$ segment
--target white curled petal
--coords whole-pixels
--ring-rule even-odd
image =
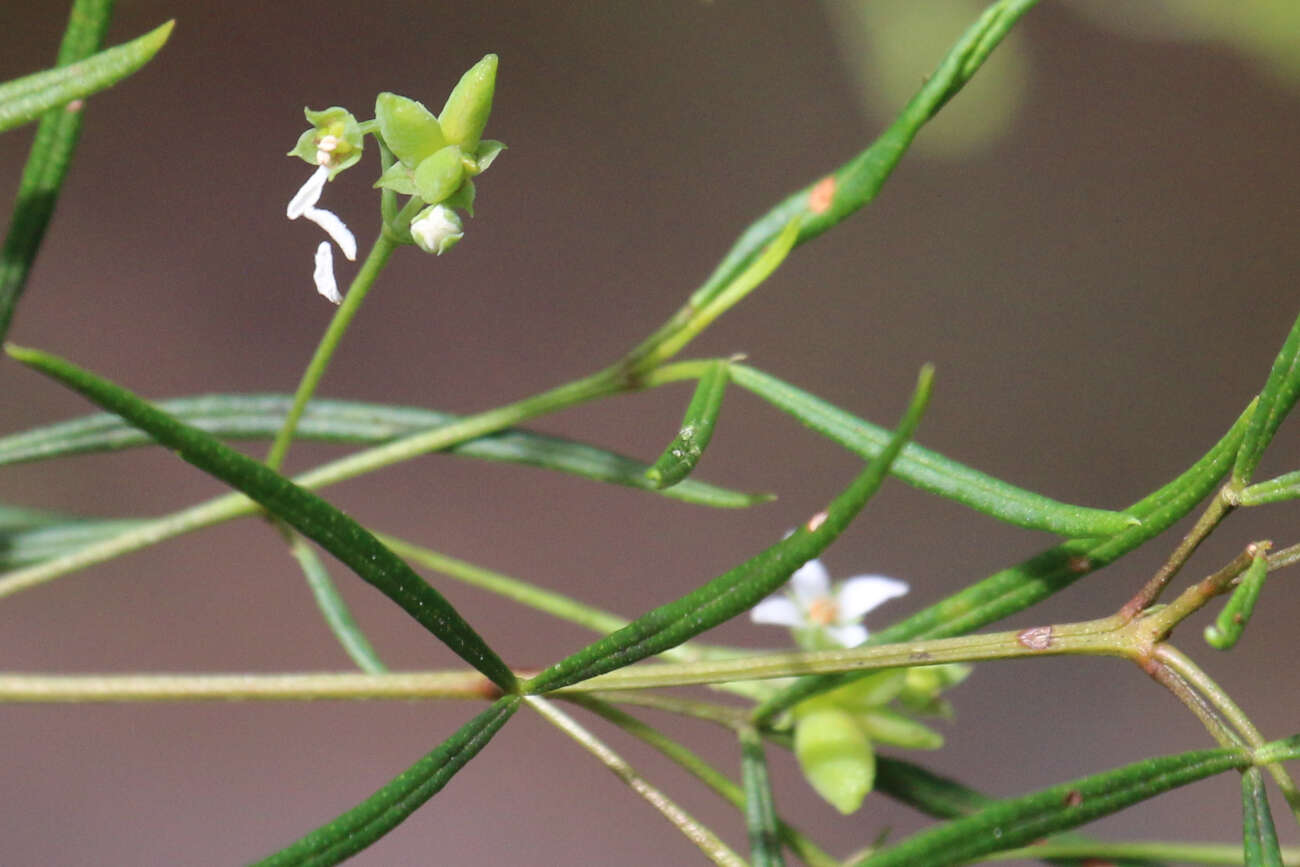
[[[315,256],[315,268],[313,276],[317,291],[323,296],[335,304],[339,304],[343,298],[339,293],[333,270],[333,258],[332,249],[328,241],[322,241],[318,247]]]
[[[836,599],[840,623],[851,623],[890,599],[906,594],[909,588],[906,582],[876,574],[849,578],[841,584],[836,593]]]
[[[798,627],[807,625],[803,612],[792,600],[783,596],[771,596],[758,603],[751,611],[751,620],[755,623],[778,625],[792,627]]]
[[[313,207],[307,207],[301,215],[321,227],[338,245],[346,257],[351,261],[356,260],[357,250],[357,243],[353,234],[338,216],[330,211]]]
[[[814,558],[806,563],[793,573],[790,579],[790,585],[796,599],[806,607],[813,601],[827,597],[830,593],[831,583],[830,575],[820,560]]]
[[[289,219],[296,219],[311,210],[320,198],[329,174],[329,167],[321,165],[291,199],[287,207],[286,214]]]
[[[824,628],[825,633],[829,635],[836,643],[845,648],[851,648],[860,645],[866,641],[869,633],[866,628],[858,624],[850,624],[848,625],[830,626]]]

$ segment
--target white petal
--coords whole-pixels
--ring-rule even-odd
[[[790,586],[797,600],[806,607],[813,601],[829,596],[831,583],[829,573],[819,559],[812,559],[795,571],[790,579]]]
[[[318,247],[315,256],[315,269],[313,277],[318,292],[333,303],[339,304],[343,298],[339,293],[333,270],[333,258],[332,249],[328,241],[322,241]]]
[[[868,637],[868,629],[858,624],[845,625],[824,627],[824,631],[840,645],[846,648],[855,647],[865,642]]]
[[[757,604],[751,611],[751,620],[756,623],[779,625],[793,627],[798,627],[807,625],[805,617],[797,605],[787,597],[781,596],[771,596]]]
[[[340,248],[348,260],[355,260],[357,253],[357,245],[354,235],[337,215],[330,211],[313,207],[308,207],[303,211],[302,215],[325,230]]]
[[[846,580],[839,587],[836,593],[836,600],[841,624],[852,623],[888,600],[906,594],[909,588],[906,582],[888,577],[876,575],[855,576]]]
[[[319,200],[329,174],[329,167],[321,165],[291,199],[287,207],[287,217],[292,220],[301,216],[313,207]]]

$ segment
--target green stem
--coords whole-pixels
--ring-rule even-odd
[[[1197,521],[1166,562],[1142,589],[1121,610],[1121,614],[1130,620],[1152,605],[1201,543],[1235,507],[1235,498],[1226,485],[1211,501]]]
[[[719,867],[747,867],[746,862],[711,831],[647,781],[614,751],[553,704],[540,696],[524,696],[525,701],[544,718],[573,739],[596,758],[617,777],[644,798]]]
[[[441,672],[405,672],[378,674],[347,672],[248,674],[136,674],[54,675],[0,674],[0,702],[37,703],[243,701],[250,700],[289,701],[385,699],[409,700],[428,699],[490,700],[498,697],[501,691],[476,671],[445,671]]]
[[[302,377],[287,416],[269,451],[266,462],[272,469],[279,469],[282,465],[306,405],[316,390],[341,340],[377,278],[397,247],[396,242],[381,231],[320,341]]]
[[[1188,657],[1176,648],[1168,644],[1162,644],[1154,651],[1157,659],[1195,688],[1236,731],[1249,746],[1257,749],[1268,742],[1240,707],[1215,681]],[[1300,791],[1284,767],[1278,763],[1270,763],[1265,765],[1277,784],[1298,822],[1300,822]]]

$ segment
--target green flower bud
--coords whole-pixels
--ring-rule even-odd
[[[876,708],[860,716],[858,721],[868,736],[875,741],[912,749],[937,749],[943,746],[945,740],[941,734],[920,723],[894,711],[882,708]]]
[[[464,74],[449,96],[438,119],[447,142],[461,146],[466,153],[475,153],[491,111],[498,60],[496,55],[488,54]]]
[[[819,708],[798,714],[795,730],[794,751],[805,777],[816,791],[835,808],[846,815],[856,810],[873,787],[875,771],[875,761],[870,742],[863,729],[851,713],[833,708]]]
[[[364,144],[363,134],[355,117],[345,109],[337,106],[320,111],[305,109],[305,117],[313,127],[303,133],[294,147],[287,155],[299,157],[313,166],[328,166],[330,179],[360,160]]]
[[[384,141],[396,157],[409,168],[414,168],[429,156],[446,146],[447,142],[437,118],[421,103],[393,93],[385,92],[378,95],[375,108],[377,124]]]
[[[421,199],[430,204],[440,203],[458,189],[465,178],[465,171],[461,149],[455,145],[448,145],[426,158],[416,167],[413,178],[415,190]]]
[[[440,255],[450,249],[463,238],[463,225],[458,215],[446,205],[438,204],[426,208],[411,221],[410,228],[412,238],[419,247],[426,252]]]

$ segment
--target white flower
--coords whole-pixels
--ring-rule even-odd
[[[314,173],[289,202],[286,213],[290,220],[304,217],[320,226],[333,239],[349,260],[355,260],[357,253],[357,243],[352,233],[338,216],[327,210],[315,207],[320,198],[330,172],[330,162],[333,145],[326,147],[327,142],[323,139],[317,155],[320,164]],[[332,251],[327,242],[322,242],[316,252],[314,278],[318,292],[334,303],[340,303],[341,299],[334,276]]]
[[[829,574],[819,559],[812,559],[794,572],[790,579],[788,594],[770,596],[751,609],[752,622],[787,626],[792,628],[816,630],[828,636],[837,644],[844,647],[854,647],[866,641],[869,631],[857,621],[885,602],[908,592],[908,586],[904,581],[877,575],[864,575],[852,577],[832,587]]]
[[[464,234],[462,220],[451,208],[438,203],[422,211],[410,224],[410,230],[413,238],[423,251],[440,255],[462,239]]]

